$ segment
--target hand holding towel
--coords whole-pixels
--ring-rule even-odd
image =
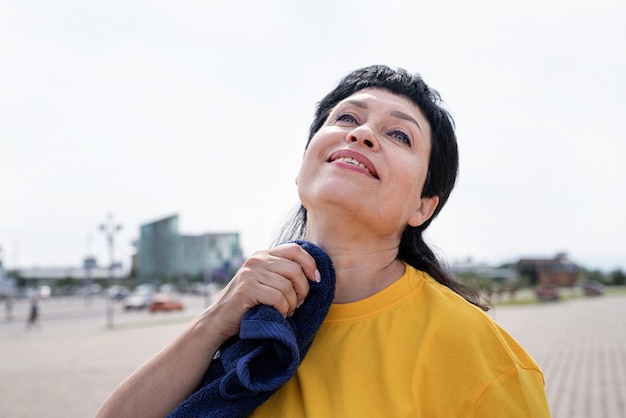
[[[335,285],[335,271],[329,256],[320,248],[310,242],[299,240],[294,242],[303,247],[315,260],[321,276],[320,283],[310,282],[310,291],[302,306],[295,311],[292,317],[285,318],[275,309],[266,305],[258,305],[249,310],[243,317],[239,335],[228,340],[220,349],[210,366],[199,389],[167,416],[171,418],[198,417],[225,418],[245,417],[270,397],[283,384],[291,378],[310,347],[316,333],[327,314],[334,297]]]

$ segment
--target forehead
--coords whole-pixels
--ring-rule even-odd
[[[366,88],[356,92],[339,102],[336,107],[337,107],[343,104],[359,102],[369,105],[368,107],[372,106],[384,108],[395,108],[399,110],[401,109],[407,112],[416,113],[423,119],[425,119],[419,107],[408,98],[385,89],[381,88]]]
[[[349,106],[354,106],[358,108],[362,108],[368,111],[377,111],[410,121],[413,120],[421,136],[430,137],[430,124],[423,114],[420,108],[411,100],[404,96],[382,88],[365,88],[354,93],[338,103],[331,113],[335,113]]]

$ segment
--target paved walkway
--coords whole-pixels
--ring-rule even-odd
[[[16,303],[13,322],[0,322],[0,418],[46,417],[51,418],[93,417],[101,404],[122,379],[168,343],[205,304],[204,298],[185,298],[188,308],[185,313],[151,315],[145,312],[124,313],[116,310],[114,329],[107,329],[102,301],[95,300],[87,308],[82,301],[43,301],[41,308],[43,322],[40,329],[24,331],[27,303]],[[497,307],[492,314],[533,356],[544,370],[549,401],[555,418],[613,418],[626,417],[626,296],[608,296],[599,298],[579,299],[549,304],[503,307]]]
[[[626,296],[611,296],[605,297],[579,299],[562,302],[516,307],[497,307],[493,317],[518,340],[535,359],[545,373],[547,393],[553,416],[557,418],[626,418]]]

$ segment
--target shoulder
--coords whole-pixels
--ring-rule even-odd
[[[481,357],[487,355],[492,359],[501,361],[503,367],[519,365],[525,368],[540,370],[535,362],[522,346],[485,312],[468,302],[462,297],[447,287],[439,283],[426,273],[407,266],[408,279],[415,290],[416,303],[422,305],[421,313],[426,316],[424,324],[429,331],[428,336],[438,340],[445,350],[462,350],[465,356],[470,356],[474,354]]]
[[[414,303],[422,306],[419,334],[419,344],[428,348],[426,355],[429,364],[419,367],[419,378],[429,382],[441,382],[440,390],[446,390],[465,400],[465,410],[470,411],[467,416],[493,416],[506,411],[504,415],[513,417],[532,416],[550,416],[545,393],[545,383],[542,371],[526,350],[507,332],[487,314],[423,272],[407,267],[412,287],[416,290]]]

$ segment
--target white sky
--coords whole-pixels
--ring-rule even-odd
[[[428,239],[449,262],[470,257],[479,262],[500,263],[526,256],[551,256],[562,250],[587,268],[626,269],[626,178],[622,164],[626,153],[626,2],[614,0],[457,1],[246,1],[10,0],[0,3],[0,242],[6,267],[63,266],[79,264],[86,253],[94,253],[102,264],[108,262],[105,237],[97,228],[111,211],[124,228],[116,237],[116,256],[127,265],[141,224],[178,212],[183,233],[240,231],[245,254],[264,248],[297,200],[295,179],[315,105],[345,74],[358,67],[378,63],[419,72],[431,86],[439,90],[456,120],[461,157],[460,179],[446,207],[428,231]]]

